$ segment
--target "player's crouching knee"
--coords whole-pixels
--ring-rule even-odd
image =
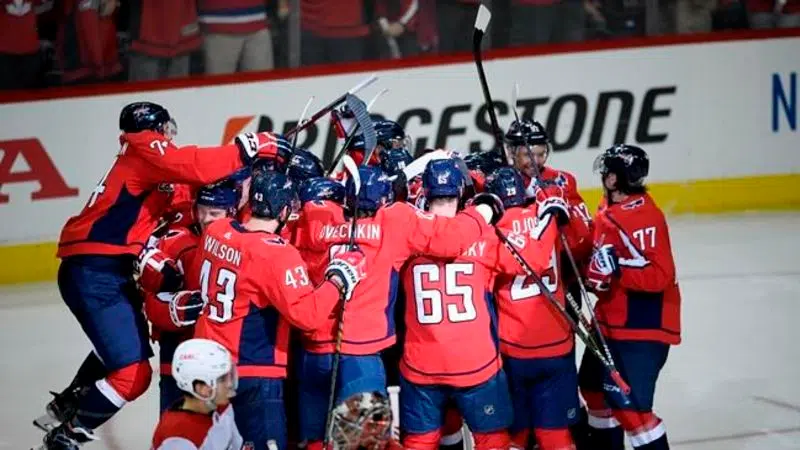
[[[103,382],[114,391],[112,392],[104,392],[108,398],[116,393],[116,396],[126,402],[132,401],[139,397],[146,391],[150,384],[152,376],[152,369],[147,361],[142,361],[134,363],[110,373],[105,379],[98,382],[98,387]]]
[[[511,443],[509,435],[506,430],[500,430],[500,431],[477,433],[479,432],[474,433],[473,436],[476,450],[501,450],[508,449]]]

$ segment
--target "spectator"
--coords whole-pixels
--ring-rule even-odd
[[[800,27],[800,0],[787,0],[783,1],[777,0],[747,0],[746,4],[749,15],[749,19],[750,27],[755,29],[772,28],[795,28]]]
[[[39,52],[40,45],[37,29],[37,8],[40,9],[44,6],[53,6],[48,2],[38,1],[8,1],[0,1],[0,28],[0,89],[19,89],[35,87],[39,77],[41,60]]]
[[[419,10],[419,0],[377,0],[376,5],[380,35],[387,43],[389,56],[396,58],[403,56],[412,56],[420,53],[421,49],[416,34],[417,17]]]
[[[301,62],[305,65],[359,61],[364,60],[367,52],[367,39],[370,33],[368,13],[364,6],[371,6],[374,0],[367,0],[368,5],[362,0],[301,0]]]
[[[132,81],[185,77],[189,75],[190,63],[190,54],[201,46],[202,38],[199,31],[196,0],[130,0],[130,31],[132,40],[130,57],[129,78]]]
[[[712,19],[712,12],[717,6],[717,0],[677,0],[677,19],[676,23],[677,27],[677,32],[682,34],[691,33],[699,33],[711,31]]]
[[[646,29],[646,13],[645,0],[599,0],[601,14],[605,19],[607,33],[612,37],[623,37],[644,36]]]
[[[436,13],[438,29],[439,43],[439,52],[444,53],[471,51],[474,24],[480,0],[436,0]]]
[[[199,0],[199,19],[204,37],[203,49],[206,73],[211,74],[233,73],[237,71],[250,71],[269,70],[274,68],[272,35],[267,18],[267,4],[269,0]],[[281,9],[288,9],[288,0],[281,0]]]
[[[513,46],[580,41],[584,39],[586,17],[583,0],[513,0],[511,7],[510,45]]]
[[[65,84],[80,84],[108,79],[121,73],[122,69],[117,49],[116,28],[113,15],[117,5],[115,0],[101,0],[97,2],[86,2],[78,0],[63,0],[60,4],[60,10],[56,11],[58,19],[58,32],[56,40],[56,62],[61,71],[61,82]]]

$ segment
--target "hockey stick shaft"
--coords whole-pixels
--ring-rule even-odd
[[[475,28],[473,34],[473,54],[478,73],[483,94],[496,142],[495,145],[498,149],[502,149],[503,139],[503,134],[499,125],[484,69],[482,59],[481,44],[488,25],[491,19],[491,13],[487,7],[481,4],[479,8],[475,23]]]
[[[499,229],[495,228],[496,235],[524,270],[527,276],[533,279],[541,291],[552,305],[559,311],[561,315],[568,323],[577,336],[583,341],[587,348],[604,366],[612,379],[617,385],[625,397],[630,391],[630,387],[624,380],[616,369],[611,366],[609,362],[586,331],[580,328],[573,318],[569,315],[564,306],[556,299],[551,291],[546,287],[541,279],[503,233]]]
[[[323,450],[328,450],[329,445],[333,430],[333,418],[335,406],[336,386],[338,374],[338,370],[341,357],[341,348],[343,339],[344,327],[344,316],[346,301],[343,294],[340,298],[340,305],[341,305],[337,319],[337,331],[332,366],[331,382],[326,419],[325,433],[323,441]]]
[[[298,124],[299,126],[305,122],[305,118],[309,108],[311,105],[315,97],[311,96],[307,102],[304,108],[301,113]],[[294,133],[292,144],[292,148],[296,148],[297,141],[299,137],[300,132]]]
[[[616,370],[616,365],[606,340],[599,328],[599,324],[595,315],[593,306],[590,301],[589,297],[576,262],[567,242],[566,236],[562,233],[560,236],[563,247],[577,280],[583,301],[586,305],[591,318],[591,325],[587,324],[580,308],[571,295],[567,295],[572,307],[584,323],[583,326],[590,330],[594,330],[606,355],[610,365]]]
[[[305,129],[329,113],[346,100],[347,95],[353,95],[376,81],[379,78],[373,74],[352,88],[346,93],[342,95],[321,109],[316,112],[306,121],[294,127],[285,134],[286,137],[290,137],[299,132]]]

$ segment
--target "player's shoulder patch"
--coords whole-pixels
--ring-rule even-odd
[[[645,199],[644,197],[640,197],[634,200],[621,204],[621,209],[626,210],[631,210],[639,208],[645,205]]]
[[[262,242],[267,245],[272,246],[277,246],[284,247],[287,245],[287,241],[281,237],[279,236],[270,236],[272,237],[267,237],[261,238],[261,242]]]

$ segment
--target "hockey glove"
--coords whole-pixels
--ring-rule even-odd
[[[184,327],[194,325],[200,315],[205,304],[199,291],[179,291],[174,294],[170,300],[169,305],[170,317],[173,323],[178,327]]]
[[[587,272],[587,279],[593,291],[598,292],[608,291],[613,277],[619,276],[620,272],[618,260],[615,250],[610,243],[594,249]]]
[[[348,251],[338,255],[331,260],[325,271],[325,278],[334,283],[340,291],[345,301],[349,301],[356,286],[365,277],[366,265],[366,259],[363,253],[359,251]]]
[[[146,292],[156,293],[161,292],[174,292],[180,290],[183,285],[183,275],[174,260],[157,248],[146,248],[140,255],[134,267],[134,280],[139,284],[140,288]]]
[[[291,144],[286,138],[281,135],[268,132],[261,132],[257,133],[243,133],[237,136],[234,141],[240,151],[240,156],[242,161],[245,166],[250,166],[256,159],[268,159],[273,160],[280,166],[284,165],[289,159],[293,152]]]
[[[536,189],[536,199],[538,206],[538,216],[541,221],[548,214],[555,218],[559,227],[568,225],[570,221],[569,207],[563,195],[563,188],[554,184],[548,184],[544,185],[539,185]]]
[[[492,193],[485,193],[480,193],[473,198],[471,204],[475,206],[477,210],[489,224],[494,225],[498,223],[503,216],[505,212],[504,206],[501,199]]]

